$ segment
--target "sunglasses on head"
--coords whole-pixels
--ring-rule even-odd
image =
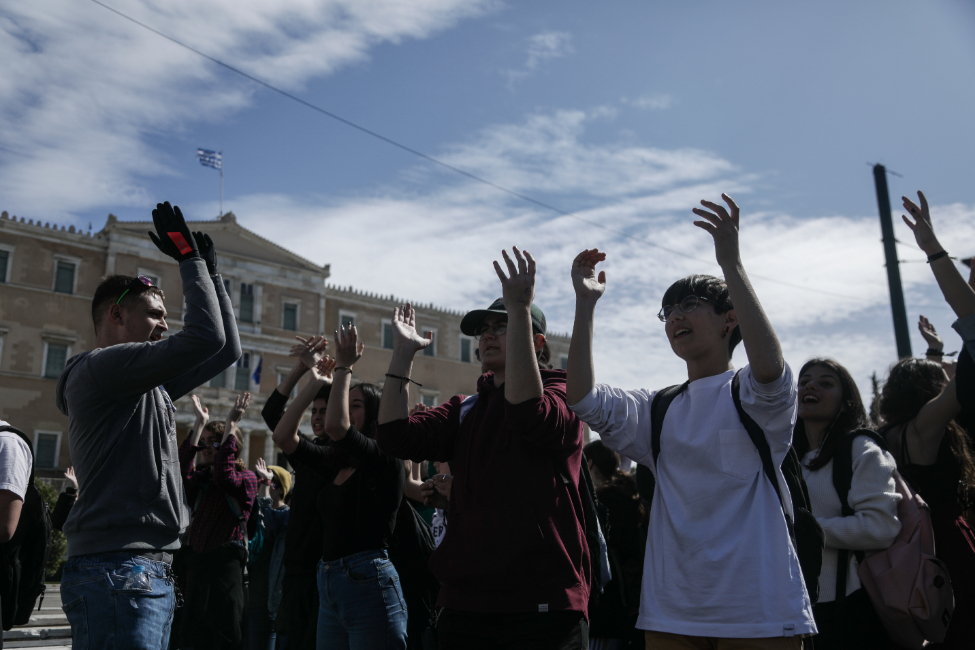
[[[116,303],[118,306],[121,300],[131,291],[139,289],[141,287],[151,287],[155,286],[150,278],[144,275],[140,275],[133,279],[129,284],[125,291],[121,294]]]

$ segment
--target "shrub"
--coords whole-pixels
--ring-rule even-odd
[[[50,556],[47,565],[47,578],[50,579],[57,574],[62,566],[66,563],[67,559],[65,556],[67,548],[67,542],[63,532],[56,530],[52,530],[52,547]],[[40,480],[36,480],[35,485],[51,511],[53,512],[55,506],[58,498],[58,493],[52,486]]]

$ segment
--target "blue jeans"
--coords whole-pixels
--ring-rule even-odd
[[[64,611],[71,626],[73,650],[105,649],[120,650],[167,650],[176,601],[171,566],[129,553],[106,553],[72,557],[65,566],[61,583],[61,595]],[[127,575],[132,567],[142,565],[149,582],[148,588],[123,589]]]
[[[320,562],[318,569],[318,586],[320,601],[317,634],[317,650],[355,650],[406,649],[407,610],[398,574],[384,549],[359,553],[328,563]]]

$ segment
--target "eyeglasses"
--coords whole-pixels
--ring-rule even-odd
[[[495,336],[501,336],[505,334],[507,329],[507,323],[499,323],[492,326],[488,325],[484,325],[475,330],[474,337],[477,341],[481,340],[488,331],[492,331]]]
[[[659,320],[666,323],[673,311],[678,308],[686,315],[698,307],[699,302],[711,302],[696,295],[688,295],[677,305],[666,305],[662,307],[658,313]]]
[[[140,275],[132,280],[126,290],[121,294],[116,303],[118,306],[120,302],[126,295],[128,293],[134,289],[138,289],[140,286],[149,287],[155,286],[150,278],[144,275]]]

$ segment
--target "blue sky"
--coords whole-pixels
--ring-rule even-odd
[[[811,355],[832,354],[851,368],[863,388],[871,371],[883,372],[895,355],[870,162],[881,162],[904,176],[888,178],[895,210],[901,194],[924,188],[933,205],[936,227],[950,253],[975,254],[975,196],[970,192],[975,144],[975,6],[970,2],[671,3],[499,2],[488,0],[166,1],[105,0],[111,7],[339,115],[490,180],[606,226],[697,258],[689,260],[523,202],[433,166],[228,72],[88,1],[43,0],[27,3],[0,2],[0,208],[24,217],[99,229],[110,211],[123,219],[146,219],[156,200],[171,199],[196,219],[218,214],[218,173],[195,162],[197,146],[225,150],[225,210],[233,210],[242,224],[320,263],[331,263],[334,282],[458,309],[476,307],[500,293],[491,265],[503,245],[520,244],[539,257],[539,302],[558,331],[571,328],[570,260],[582,247],[606,248],[610,286],[597,314],[597,378],[630,387],[668,384],[683,379],[654,315],[666,285],[690,271],[718,272],[708,236],[690,225],[695,201],[729,191],[742,205],[742,256],[795,368]],[[910,321],[925,312],[957,350],[950,317],[924,263],[903,265]],[[901,259],[921,260],[922,253],[901,245]],[[900,224],[897,237],[911,243],[910,233]],[[926,347],[914,330],[915,352]]]

